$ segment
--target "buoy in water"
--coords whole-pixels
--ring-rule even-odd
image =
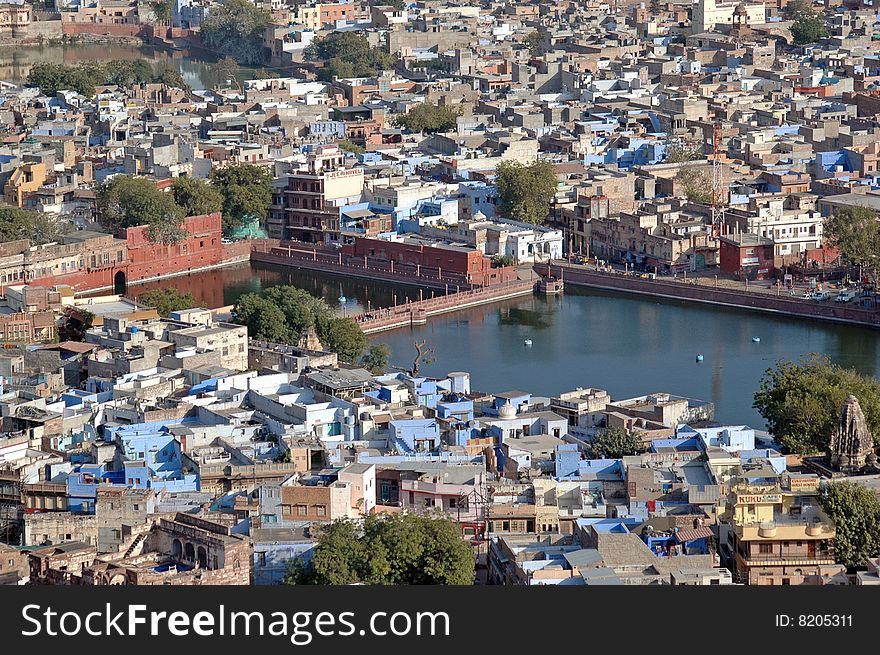
[[[528,347],[531,346],[532,346],[532,340],[528,339],[524,340],[524,345]]]
[[[697,354],[696,356],[696,360],[697,362],[701,362],[704,360],[704,356],[701,354]]]
[[[753,342],[757,343],[761,341],[760,337],[754,336],[752,339]]]

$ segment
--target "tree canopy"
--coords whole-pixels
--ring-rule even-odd
[[[796,363],[785,361],[766,371],[761,380],[759,390],[755,393],[753,406],[766,421],[768,429],[787,450],[794,453],[809,454],[827,451],[845,399],[851,394],[857,396],[870,430],[877,435],[880,424],[880,383],[875,379],[831,363],[828,358],[812,354]]]
[[[390,363],[391,349],[385,343],[379,343],[371,346],[363,356],[361,361],[361,365],[375,375],[379,375],[387,372]]]
[[[183,208],[186,216],[198,216],[223,211],[224,197],[220,189],[203,180],[185,177],[179,177],[174,179],[170,189],[176,204]]]
[[[880,223],[874,210],[864,206],[853,206],[836,209],[824,222],[824,235],[827,242],[839,250],[844,261],[849,264],[875,269],[880,261]]]
[[[712,204],[712,182],[708,174],[703,170],[696,166],[690,165],[685,165],[680,168],[675,177],[675,180],[682,185],[685,197],[690,201],[705,204]]]
[[[93,96],[97,85],[114,85],[127,88],[137,84],[150,83],[162,83],[179,88],[188,89],[180,73],[167,62],[158,63],[155,67],[145,60],[137,59],[128,60],[118,59],[105,62],[81,62],[75,65],[67,65],[51,62],[39,62],[32,67],[28,75],[27,84],[37,87],[46,95],[53,95],[62,90],[71,90],[85,96]]]
[[[598,459],[602,458],[615,459],[640,453],[645,449],[641,438],[636,434],[629,433],[623,429],[614,427],[602,430],[597,434],[595,439],[590,445],[590,457]]]
[[[517,162],[504,161],[497,166],[495,182],[500,200],[499,209],[502,214],[512,219],[538,224],[543,223],[548,217],[551,201],[556,191],[557,183],[555,169],[552,163],[539,160],[527,166]]]
[[[420,103],[404,114],[397,115],[394,120],[395,126],[414,132],[436,133],[453,130],[457,124],[457,118],[462,115],[461,109],[452,107],[438,106],[427,103]]]
[[[266,62],[267,52],[263,39],[265,30],[271,24],[271,16],[268,11],[258,8],[247,0],[221,0],[220,4],[213,6],[210,12],[201,25],[201,33],[203,41],[206,46],[234,59],[244,65],[260,65]]]
[[[51,215],[18,208],[10,205],[0,205],[0,242],[5,242],[24,239],[28,240],[34,245],[40,245],[58,240],[67,231],[68,227],[65,223],[56,221]]]
[[[868,559],[877,556],[880,551],[880,501],[872,490],[864,486],[847,482],[837,482],[829,485],[824,495],[820,496],[820,504],[827,515],[835,522],[836,534],[833,544],[835,560],[849,570],[864,568]]]
[[[537,29],[525,36],[523,43],[529,51],[530,55],[534,57],[538,57],[544,53],[544,43],[542,35]]]
[[[98,193],[98,220],[113,233],[124,228],[147,225],[147,238],[158,243],[178,243],[188,235],[182,226],[185,210],[175,203],[173,195],[159,190],[153,182],[147,179],[121,175],[112,178],[100,187]]]
[[[146,291],[138,296],[138,301],[155,308],[158,314],[163,317],[168,317],[172,312],[182,310],[189,309],[195,306],[195,300],[191,293],[183,293],[172,287],[156,289]]]
[[[338,354],[343,361],[356,363],[367,345],[367,339],[360,327],[353,319],[334,316],[333,311],[327,303],[301,289],[283,285],[269,288],[260,294],[252,293],[242,295],[234,309],[235,322],[248,326],[249,335],[254,338],[272,342],[296,344],[312,327],[326,349]]]
[[[369,40],[365,36],[351,32],[332,32],[326,36],[315,40],[305,50],[306,59],[324,61],[325,65],[318,73],[318,78],[327,81],[334,78],[359,77],[374,75],[378,71],[391,68],[394,64],[394,58],[378,48],[370,46]]]
[[[256,219],[262,220],[266,218],[272,199],[272,172],[266,167],[243,163],[212,170],[210,177],[212,184],[218,189],[222,196],[223,225],[225,230],[231,229],[249,220]]]
[[[828,34],[823,15],[812,8],[811,3],[803,2],[796,2],[787,8],[787,15],[794,21],[790,29],[795,44],[802,45],[812,44],[828,36]]]
[[[356,583],[404,585],[471,585],[474,579],[475,561],[472,547],[462,539],[459,525],[446,517],[412,514],[367,516],[362,524],[348,519],[339,520],[327,526],[322,530],[310,561],[307,565],[300,560],[292,562],[285,577],[286,584],[344,585]]]

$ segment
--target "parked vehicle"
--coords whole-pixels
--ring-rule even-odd
[[[812,294],[812,299],[816,301],[826,301],[831,298],[831,294],[826,291],[818,291]]]
[[[836,296],[835,301],[837,303],[846,303],[852,301],[857,295],[854,290],[844,290]]]

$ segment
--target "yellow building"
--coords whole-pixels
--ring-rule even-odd
[[[47,176],[46,166],[42,163],[23,163],[12,172],[4,187],[4,199],[7,204],[21,208],[26,194],[36,192],[46,182]]]
[[[735,581],[743,584],[778,585],[818,584],[844,571],[844,567],[835,563],[832,547],[836,527],[818,505],[818,491],[802,484],[788,483],[788,490],[779,485],[735,485],[728,499],[729,527],[727,544],[732,555]]]

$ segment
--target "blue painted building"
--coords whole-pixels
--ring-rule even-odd
[[[394,420],[389,423],[390,440],[404,453],[425,452],[432,452],[438,449],[440,442],[440,429],[437,420],[432,419],[412,419]]]

